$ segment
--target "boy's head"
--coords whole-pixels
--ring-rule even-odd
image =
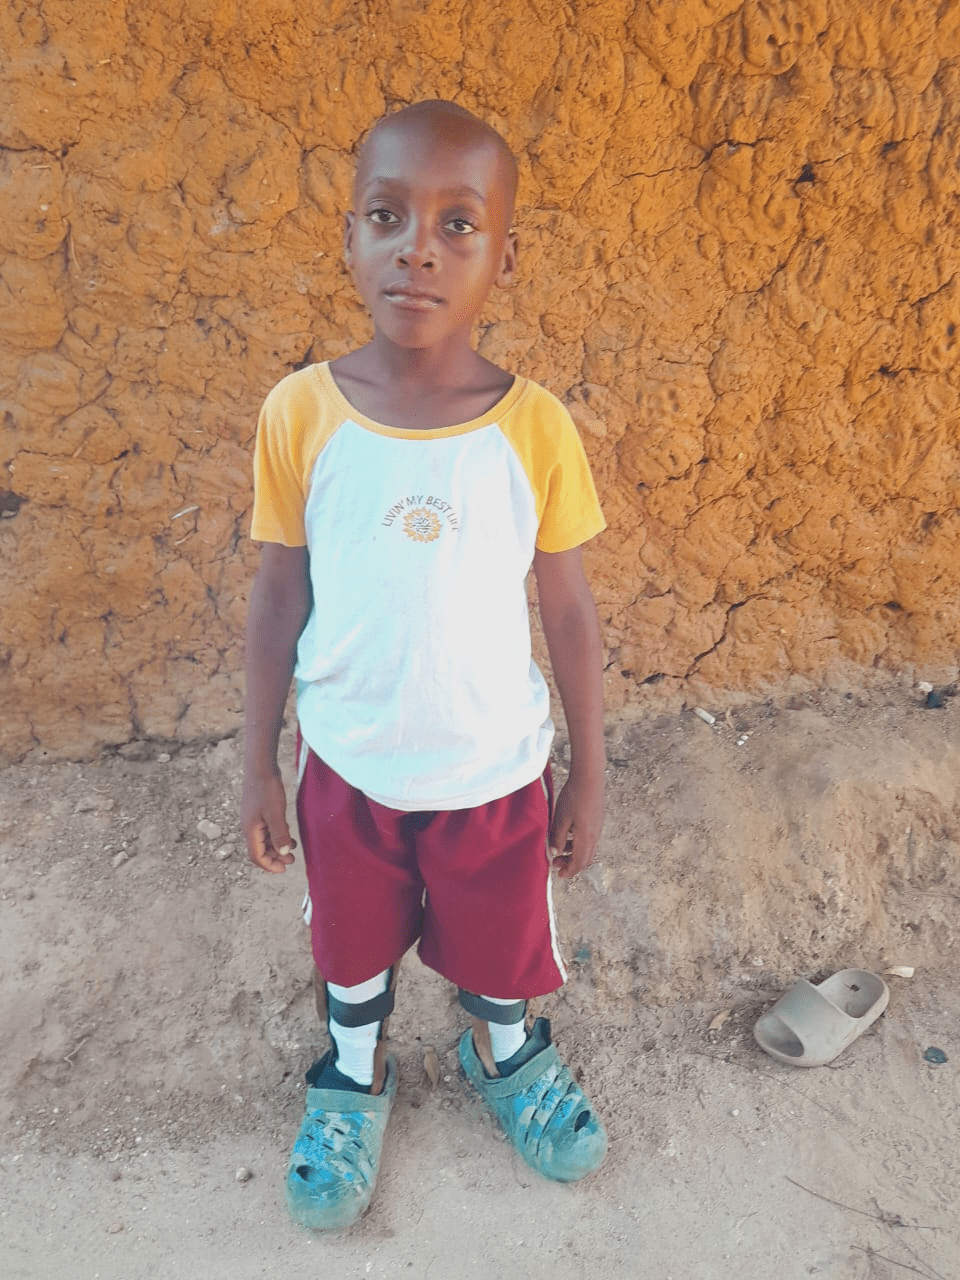
[[[353,276],[379,330],[402,346],[427,347],[471,326],[493,284],[507,284],[515,266],[515,241],[510,227],[517,182],[517,165],[501,135],[464,109],[445,101],[427,101],[407,107],[378,121],[360,149],[354,187],[354,208],[347,216],[346,257]]]
[[[458,149],[490,149],[497,158],[501,193],[507,207],[507,226],[512,217],[518,177],[516,161],[506,142],[499,133],[463,107],[445,100],[428,100],[413,104],[381,118],[368,133],[360,149],[354,185],[354,198],[377,155],[376,144],[385,135],[398,132],[409,136],[417,134],[439,145],[446,143]]]

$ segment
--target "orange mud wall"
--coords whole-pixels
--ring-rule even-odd
[[[428,96],[452,97],[502,129],[520,156],[521,281],[492,302],[478,341],[488,357],[542,381],[569,403],[593,462],[611,529],[588,551],[607,643],[610,706],[641,697],[671,701],[827,679],[845,665],[919,674],[954,670],[960,627],[958,404],[960,327],[960,4],[833,0],[547,3],[141,0],[136,4],[11,0],[0,13],[4,90],[0,126],[0,511],[0,755],[13,760],[31,749],[76,757],[137,736],[187,740],[234,731],[241,715],[242,627],[256,552],[247,541],[255,414],[269,386],[305,361],[333,356],[366,339],[367,324],[339,257],[355,139],[386,108]]]

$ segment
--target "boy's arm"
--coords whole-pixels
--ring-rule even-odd
[[[603,727],[603,698],[601,634],[594,601],[583,569],[580,547],[553,554],[537,550],[534,559],[541,617],[554,674],[567,719],[571,756],[569,776],[555,803],[550,842],[560,855],[555,861],[561,878],[572,878],[592,862],[603,824],[605,759]]]
[[[277,761],[278,743],[283,713],[293,673],[297,641],[308,617],[311,599],[307,548],[268,543],[263,546],[261,562],[252,587],[249,606],[246,651],[246,705],[244,773],[241,818],[251,860],[266,871],[278,873],[295,860],[289,850],[294,844],[286,820],[286,799]]]

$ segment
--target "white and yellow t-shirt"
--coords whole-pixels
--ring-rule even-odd
[[[468,423],[437,430],[394,429],[362,417],[341,394],[326,363],[290,374],[271,391],[261,412],[256,445],[253,539],[308,548],[314,605],[297,647],[298,716],[304,741],[336,772],[375,801],[403,811],[469,808],[508,794],[538,777],[545,767],[553,734],[547,685],[532,658],[525,581],[536,548],[552,553],[572,549],[605,527],[583,449],[567,411],[551,393],[521,377],[488,413]]]

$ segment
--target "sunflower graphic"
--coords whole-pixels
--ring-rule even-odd
[[[411,510],[404,516],[404,532],[412,540],[419,542],[431,542],[439,537],[441,526],[439,517],[436,513],[424,507],[419,507]]]

